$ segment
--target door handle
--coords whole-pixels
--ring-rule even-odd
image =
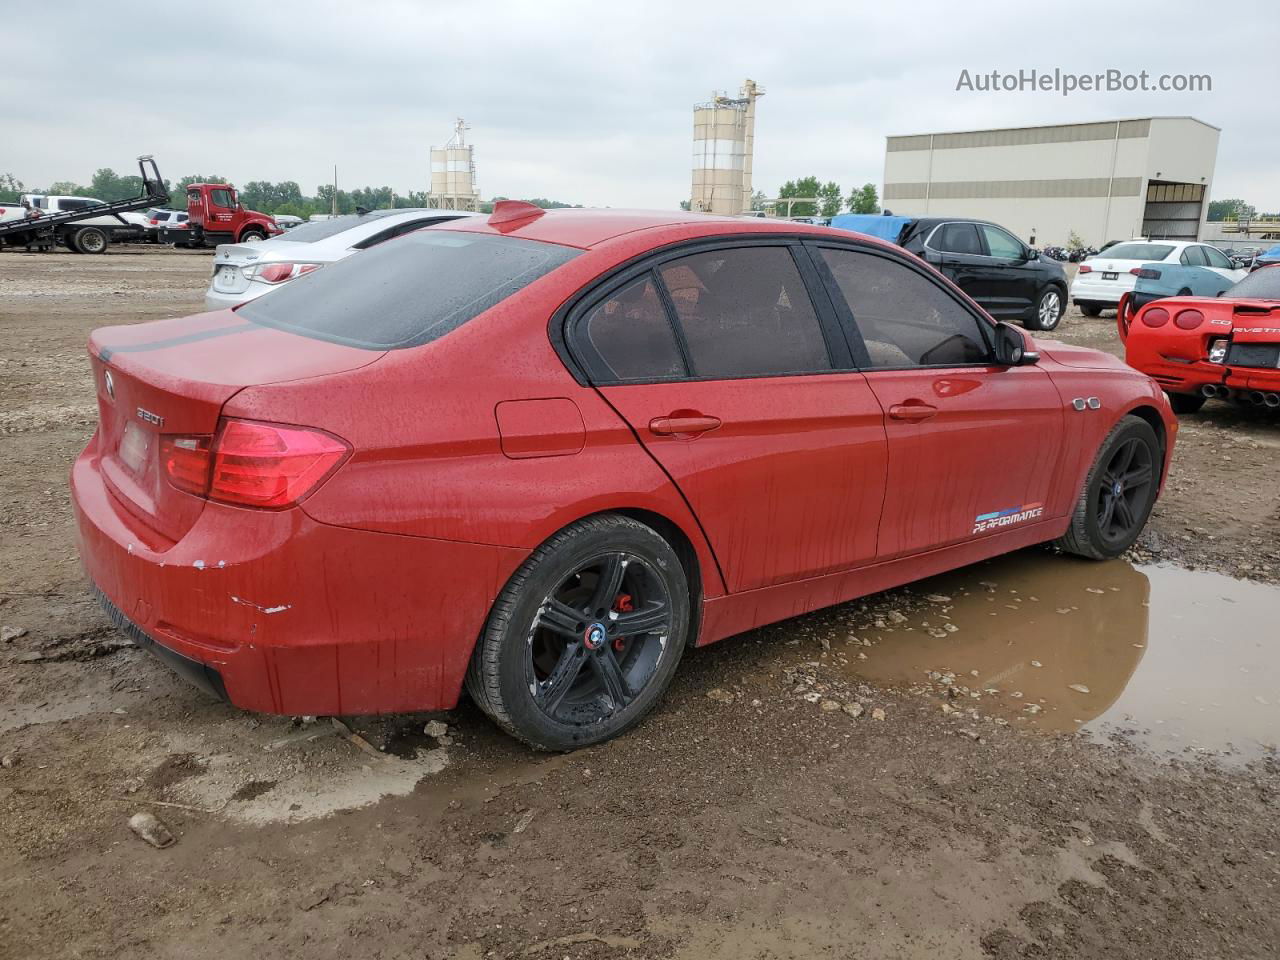
[[[917,422],[929,419],[937,414],[937,408],[919,401],[892,405],[889,410],[889,416],[894,419],[913,422]]]
[[[653,418],[648,425],[650,430],[654,435],[665,436],[697,435],[716,429],[722,422],[718,417],[699,415],[672,416]]]

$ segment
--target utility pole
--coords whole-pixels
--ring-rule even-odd
[[[334,167],[333,190],[331,201],[331,216],[336,217],[338,212],[338,204],[337,200],[338,192],[338,169],[336,163]]]

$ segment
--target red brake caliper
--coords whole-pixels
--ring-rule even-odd
[[[630,612],[634,610],[632,595],[625,593],[620,593],[615,599],[613,610],[618,613],[623,613]],[[625,643],[625,639],[621,637],[614,638],[613,645],[615,651],[620,652],[624,649]]]

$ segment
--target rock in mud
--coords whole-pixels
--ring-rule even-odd
[[[424,734],[429,737],[438,738],[448,735],[448,725],[442,721],[436,720],[431,720],[426,723],[424,727]]]
[[[842,710],[848,715],[853,718],[859,718],[864,712],[864,706],[859,702],[855,701],[843,705]]]
[[[26,635],[28,631],[24,628],[5,626],[0,629],[0,642],[10,642]]]
[[[719,703],[730,703],[734,702],[734,697],[732,693],[721,688],[714,688],[706,694],[707,698]]]
[[[161,849],[168,847],[175,843],[176,839],[165,823],[153,814],[149,812],[144,811],[134,814],[128,822],[130,829],[139,837],[154,847]]]
[[[873,709],[871,715],[873,720],[882,721],[886,720],[886,713],[884,709],[878,707]]]

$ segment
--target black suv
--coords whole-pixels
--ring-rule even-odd
[[[1046,331],[1056,328],[1067,305],[1068,284],[1062,266],[1023,243],[1007,230],[995,224],[975,219],[930,217],[907,220],[897,238],[898,244],[921,257],[949,278],[996,319],[1021,321],[1028,329]]]

